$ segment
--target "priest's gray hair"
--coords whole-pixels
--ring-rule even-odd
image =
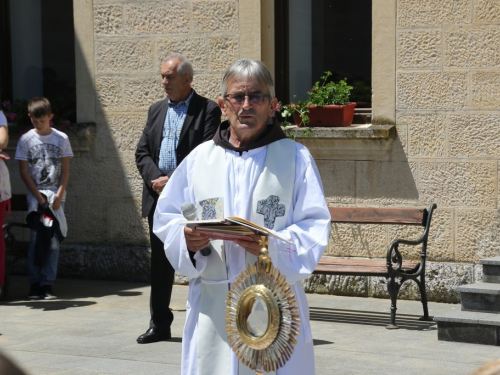
[[[177,73],[181,76],[189,75],[192,81],[194,73],[193,68],[191,63],[186,57],[179,53],[174,53],[169,55],[163,60],[162,65],[166,62],[172,59],[175,59],[179,61],[179,63],[177,69]]]
[[[271,74],[261,61],[244,58],[233,63],[227,70],[223,78],[222,85],[222,98],[226,100],[228,82],[234,81],[238,79],[252,78],[261,86],[266,86],[269,95],[273,98],[275,97],[274,83]]]

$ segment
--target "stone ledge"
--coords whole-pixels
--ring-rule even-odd
[[[364,124],[362,125],[353,125],[349,127],[319,127],[305,128],[293,126],[286,127],[285,131],[288,136],[307,147],[315,159],[338,159],[361,160],[379,160],[386,159],[396,136],[396,129],[395,125],[378,125]]]
[[[69,137],[72,148],[74,154],[90,151],[90,144],[95,136],[96,132],[96,123],[78,123],[70,126],[66,133]],[[13,128],[9,128],[9,146],[7,147],[6,151],[11,153],[12,156],[15,153],[20,135],[18,132],[11,132],[10,130]]]
[[[459,263],[439,262],[426,262],[426,293],[429,301],[452,303],[460,303],[460,294],[454,289],[458,286],[473,283],[476,276],[479,281],[482,277],[480,265]],[[356,276],[321,275],[313,274],[303,281],[304,289],[306,293],[312,293],[338,295],[346,295],[364,297],[385,298],[389,299],[386,280],[382,277]],[[420,292],[416,283],[411,280],[407,280],[402,286],[398,296],[398,300],[420,300]]]

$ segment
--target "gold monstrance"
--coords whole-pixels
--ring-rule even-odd
[[[273,265],[267,249],[267,236],[262,236],[259,242],[262,248],[256,264],[250,264],[237,278],[228,294],[226,310],[226,320],[229,343],[239,359],[252,370],[256,370],[257,375],[270,371],[275,371],[286,363],[292,354],[299,331],[300,322],[298,306],[295,296],[285,278]]]

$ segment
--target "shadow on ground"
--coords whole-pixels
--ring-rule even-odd
[[[316,346],[332,344],[334,344],[335,343],[331,341],[323,340],[313,339],[313,345]]]
[[[390,313],[342,309],[338,309],[314,307],[310,307],[310,320],[329,322],[366,325],[386,327],[390,321]],[[396,324],[400,329],[415,330],[437,330],[436,322],[432,321],[424,321],[420,320],[421,316],[417,315],[401,314],[396,314]]]
[[[57,279],[54,284],[54,293],[58,296],[58,300],[50,301],[28,301],[26,298],[29,288],[26,276],[13,275],[9,279],[8,294],[0,303],[7,306],[11,305],[14,306],[24,305],[36,309],[57,310],[61,310],[73,307],[80,307],[87,306],[97,303],[89,300],[82,301],[79,299],[96,298],[112,295],[122,297],[128,297],[141,296],[144,291],[135,291],[132,289],[144,288],[150,284],[133,282],[111,281],[107,281],[103,283],[98,280],[64,279]]]

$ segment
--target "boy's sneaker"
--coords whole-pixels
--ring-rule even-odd
[[[34,300],[42,298],[41,297],[40,293],[41,295],[40,287],[39,283],[33,283],[35,284],[31,284],[29,292],[27,298],[29,300]]]
[[[57,297],[53,294],[52,287],[51,285],[45,285],[41,286],[41,291],[40,298],[47,300],[57,299]]]

